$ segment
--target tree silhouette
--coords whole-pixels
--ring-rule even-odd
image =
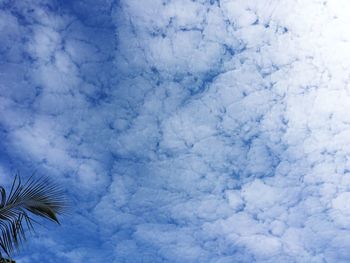
[[[52,183],[51,182],[48,177],[35,178],[33,176],[23,183],[19,175],[16,175],[13,182],[9,193],[7,193],[4,187],[0,186],[0,262],[10,262],[3,258],[1,251],[5,253],[10,258],[14,251],[18,250],[23,242],[26,241],[26,232],[34,232],[34,224],[38,223],[33,217],[38,216],[52,221],[59,224],[57,217],[58,214],[61,214],[66,206],[66,201],[64,197],[63,190],[58,186]]]

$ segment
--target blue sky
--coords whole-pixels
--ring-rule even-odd
[[[48,224],[37,232],[17,257],[18,263],[37,262],[95,263],[100,262],[130,263],[185,262],[222,263],[245,262],[350,262],[350,147],[350,101],[349,84],[350,50],[349,17],[350,5],[347,1],[237,0],[158,0],[4,1],[0,3],[0,159],[1,183],[7,185],[16,171],[29,176],[33,171],[50,176],[64,187],[73,205],[69,215],[62,218],[62,227]]]

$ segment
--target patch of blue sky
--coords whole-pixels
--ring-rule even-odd
[[[297,2],[289,0],[244,1],[236,0],[205,1],[166,0],[32,1],[0,2],[0,161],[1,183],[8,184],[10,176],[18,170],[26,174],[36,171],[50,176],[63,185],[74,205],[70,214],[63,219],[61,228],[49,224],[48,229],[40,229],[19,257],[17,262],[216,262],[340,262],[349,260],[350,215],[349,172],[349,112],[348,75],[350,52],[347,42],[350,38],[347,28],[350,5],[345,1],[328,2],[322,1]]]

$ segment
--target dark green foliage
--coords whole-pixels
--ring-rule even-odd
[[[0,258],[0,263],[17,263],[15,261],[8,259]]]
[[[34,223],[37,223],[32,217],[33,215],[48,219],[54,222],[59,223],[56,215],[62,213],[65,207],[65,201],[62,189],[51,183],[47,177],[36,179],[33,176],[24,183],[21,180],[20,176],[17,175],[8,194],[3,187],[0,186],[0,246],[2,250],[9,257],[14,251],[18,249],[22,242],[26,240],[26,231],[30,232],[34,231]]]

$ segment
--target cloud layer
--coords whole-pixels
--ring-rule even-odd
[[[27,173],[36,169],[40,173],[47,173],[65,186],[74,206],[71,215],[65,218],[61,228],[49,227],[49,238],[46,229],[40,230],[20,262],[208,262],[212,263],[241,262],[347,262],[350,258],[350,164],[348,160],[350,139],[349,96],[350,36],[348,32],[350,4],[345,1],[209,0],[87,1],[66,1],[19,1],[3,1],[0,5],[0,75],[0,167],[5,185],[15,168]]]

